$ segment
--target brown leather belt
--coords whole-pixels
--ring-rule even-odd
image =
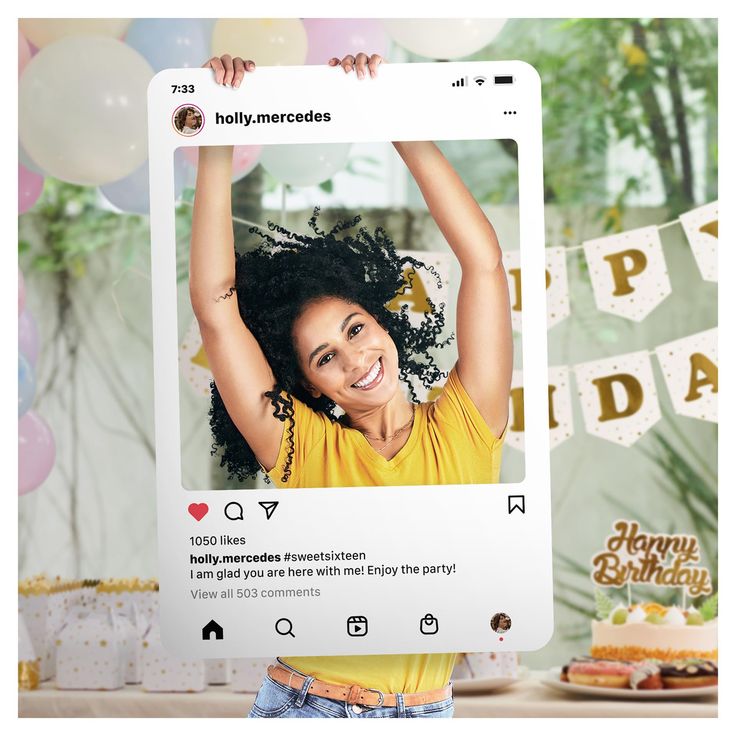
[[[356,684],[352,685],[341,685],[315,679],[308,689],[308,693],[318,696],[346,702],[351,705],[359,705],[370,708],[385,706],[393,707],[397,704],[396,695],[392,693],[384,693],[378,690],[369,688],[363,688]],[[449,685],[441,689],[403,694],[404,706],[411,706],[427,704],[443,701],[452,697],[452,686]],[[270,665],[267,671],[270,678],[280,683],[296,690],[300,690],[307,678],[288,669],[275,665]]]

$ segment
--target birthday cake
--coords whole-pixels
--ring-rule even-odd
[[[656,603],[642,603],[629,606],[619,605],[615,606],[610,598],[597,591],[596,598],[599,620],[592,620],[592,642],[590,653],[593,658],[634,662],[649,659],[654,659],[667,662],[692,658],[699,658],[716,661],[718,657],[717,638],[717,595],[712,596],[704,602],[700,608],[690,607],[684,610],[675,606],[666,607]]]

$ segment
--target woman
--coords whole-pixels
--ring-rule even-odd
[[[176,128],[184,135],[193,135],[200,127],[201,121],[195,109],[191,107],[187,107],[178,111],[176,117]]]
[[[431,310],[418,328],[412,327],[405,311],[391,312],[385,306],[402,286],[405,267],[424,268],[415,258],[399,258],[382,229],[370,234],[362,227],[355,237],[337,235],[355,225],[358,218],[325,232],[316,227],[316,214],[309,223],[316,236],[296,235],[271,225],[279,240],[255,229],[265,239],[256,250],[235,258],[231,216],[231,146],[200,148],[194,210],[190,262],[190,296],[213,375],[211,421],[215,443],[224,449],[222,463],[239,479],[261,470],[279,486],[314,487],[498,482],[502,444],[506,430],[513,355],[508,286],[494,229],[439,149],[431,142],[394,142],[420,189],[431,213],[463,269],[457,307],[458,359],[439,398],[433,403],[409,401],[398,384],[414,377],[427,387],[442,376],[430,354],[444,323],[442,310]],[[257,717],[452,717],[451,675],[454,653],[377,656],[289,657],[270,668],[250,715]],[[255,72],[255,63],[226,55],[203,64],[214,71],[217,83],[239,87],[247,72]],[[376,76],[383,58],[361,54],[327,62],[361,78]]]

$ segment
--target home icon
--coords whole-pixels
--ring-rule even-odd
[[[211,640],[211,634],[214,633],[215,639],[220,640],[224,638],[224,634],[223,627],[214,620],[210,620],[208,624],[202,628],[202,640]]]

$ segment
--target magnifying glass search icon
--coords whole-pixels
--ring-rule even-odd
[[[276,621],[275,628],[277,633],[282,636],[289,635],[295,638],[295,636],[293,633],[293,625],[289,618],[282,618]]]

